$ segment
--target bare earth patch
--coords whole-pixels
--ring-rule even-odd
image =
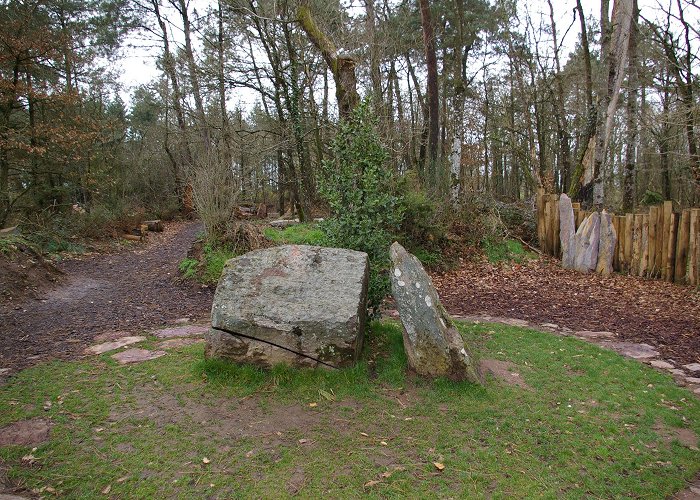
[[[49,421],[39,418],[19,421],[0,428],[0,446],[11,446],[15,445],[24,446],[33,446],[48,441],[52,425]]]
[[[75,359],[84,355],[83,351],[95,336],[103,335],[102,342],[116,339],[123,332],[133,335],[146,329],[166,326],[184,318],[191,320],[202,320],[208,317],[211,306],[212,290],[180,279],[178,265],[203,226],[198,222],[167,223],[164,233],[149,234],[147,242],[133,245],[130,249],[118,253],[88,255],[60,263],[58,267],[63,274],[60,284],[54,287],[38,286],[33,294],[21,294],[0,302],[0,323],[3,333],[0,337],[0,369],[12,368],[13,372],[50,359]],[[0,281],[5,279],[5,269],[0,261]],[[38,263],[37,272],[49,273]]]
[[[510,362],[492,359],[484,359],[480,361],[480,367],[482,374],[491,374],[497,379],[502,381],[509,385],[520,387],[528,390],[532,390],[532,387],[527,384],[522,378],[518,370],[518,366]]]
[[[112,416],[113,422],[133,417],[150,419],[158,426],[191,422],[197,423],[197,432],[220,439],[237,439],[250,437],[263,438],[260,443],[269,445],[280,444],[285,437],[293,431],[305,434],[311,431],[320,423],[322,413],[309,410],[299,404],[287,405],[273,403],[262,406],[256,396],[236,400],[209,397],[204,395],[196,400],[186,396],[179,397],[147,386],[136,389],[136,409]]]
[[[665,443],[669,444],[675,440],[676,440],[682,445],[688,448],[697,450],[698,438],[696,434],[693,430],[686,428],[680,428],[670,427],[660,421],[657,421],[653,428]]]

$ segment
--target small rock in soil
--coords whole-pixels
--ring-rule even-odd
[[[666,361],[662,360],[654,360],[652,361],[651,361],[650,365],[656,368],[669,370],[674,368],[674,365]]]
[[[689,364],[683,365],[683,368],[687,370],[692,372],[696,372],[700,371],[700,363],[693,363]]]
[[[139,336],[129,336],[111,342],[107,342],[91,346],[85,349],[86,354],[102,354],[109,351],[115,350],[128,345],[144,341],[147,337]]]
[[[144,349],[134,348],[112,355],[111,357],[121,364],[136,363],[155,359],[168,353],[164,351],[152,351]]]
[[[659,352],[650,345],[644,343],[624,342],[607,343],[606,346],[614,350],[623,356],[630,357],[634,359],[646,359],[658,357]]]
[[[686,377],[686,379],[685,379],[687,383],[696,384],[700,384],[700,378],[696,377]]]
[[[685,376],[686,374],[684,370],[680,369],[672,369],[668,371],[674,375],[681,376]]]

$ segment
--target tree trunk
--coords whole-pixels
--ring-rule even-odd
[[[185,0],[179,0],[177,5],[171,0],[172,5],[180,12],[183,23],[183,27],[185,40],[185,55],[192,88],[192,92],[195,103],[195,107],[197,119],[205,151],[210,151],[211,140],[202,98],[192,44],[191,35],[191,25],[189,17],[187,4]]]
[[[182,146],[185,163],[184,170],[180,164],[174,164],[174,177],[176,193],[181,204],[184,204],[184,184],[182,171],[193,167],[193,158],[189,145],[187,135],[187,128],[182,105],[182,95],[180,89],[176,71],[174,58],[170,50],[169,38],[166,25],[161,15],[158,0],[151,0],[151,4],[163,37],[163,69],[170,81],[173,90],[172,97],[173,109],[175,112],[177,124],[182,136]]]
[[[623,187],[623,212],[632,212],[634,208],[636,195],[635,181],[637,154],[638,130],[638,69],[637,46],[639,12],[637,0],[633,0],[633,16],[629,41],[628,93],[626,106],[627,130]]]
[[[439,104],[437,63],[434,32],[432,23],[429,0],[419,0],[424,47],[426,60],[427,80],[426,97],[427,95],[428,125],[428,148],[427,146],[428,159],[427,178],[430,186],[435,186],[437,179],[437,168],[439,137]]]
[[[560,166],[560,180],[559,185],[563,191],[568,184],[571,173],[571,139],[569,131],[569,125],[564,102],[565,99],[559,54],[559,49],[556,26],[553,8],[551,0],[547,0],[550,11],[550,18],[553,40],[553,51],[556,71],[555,76],[556,87],[555,108],[555,121],[557,129],[557,137],[559,144]]]
[[[319,29],[312,16],[307,0],[301,0],[297,10],[297,16],[302,28],[314,45],[320,50],[323,57],[331,71],[336,85],[336,95],[341,119],[346,119],[350,117],[352,111],[359,102],[359,95],[357,91],[357,81],[355,71],[356,62],[354,58],[348,55],[339,54],[331,39]]]

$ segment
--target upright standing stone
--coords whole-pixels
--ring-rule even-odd
[[[295,245],[286,245],[250,252],[227,262],[216,290],[212,308],[212,327],[206,335],[205,355],[254,364],[267,368],[277,364],[288,364],[294,366],[320,366],[341,367],[353,364],[358,358],[362,345],[365,324],[368,277],[368,257],[365,253],[342,249]]]
[[[613,259],[617,237],[615,229],[612,222],[612,217],[607,211],[603,210],[600,219],[600,233],[598,255],[596,272],[604,276],[609,276],[613,271]]]
[[[577,231],[574,240],[574,251],[575,255],[574,264],[574,268],[580,272],[586,273],[595,270],[597,265],[600,236],[600,213],[594,212],[583,221],[583,222]]]
[[[416,257],[407,252],[398,242],[391,245],[390,253],[392,264],[391,279],[392,291],[404,329],[403,340],[410,367],[421,375],[433,377],[445,376],[453,380],[469,380],[473,382],[481,383],[474,360],[467,350],[459,333],[454,327],[450,318],[440,303],[437,293],[429,277]]]
[[[573,209],[571,199],[565,194],[561,194],[559,202],[560,236],[562,255],[562,266],[568,269],[573,268],[575,259],[574,250],[575,222]]]

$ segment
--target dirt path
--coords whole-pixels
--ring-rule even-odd
[[[212,299],[212,290],[188,283],[180,283],[177,266],[202,227],[198,222],[170,223],[163,233],[150,235],[148,243],[137,245],[133,250],[115,254],[97,255],[63,262],[59,267],[65,274],[59,286],[45,292],[36,299],[0,305],[0,368],[9,368],[13,371],[53,359],[71,359],[81,356],[84,349],[96,334],[117,330],[137,332],[147,328],[172,323],[179,318],[202,319],[208,316]]]
[[[433,280],[447,310],[452,314],[465,316],[486,315],[522,319],[536,324],[551,323],[574,330],[607,331],[615,333],[619,340],[650,344],[659,350],[664,358],[679,364],[700,362],[700,292],[692,287],[616,274],[608,277],[562,269],[558,262],[544,258],[521,265],[492,265],[486,262],[464,262],[458,270],[449,273],[433,275]]]

